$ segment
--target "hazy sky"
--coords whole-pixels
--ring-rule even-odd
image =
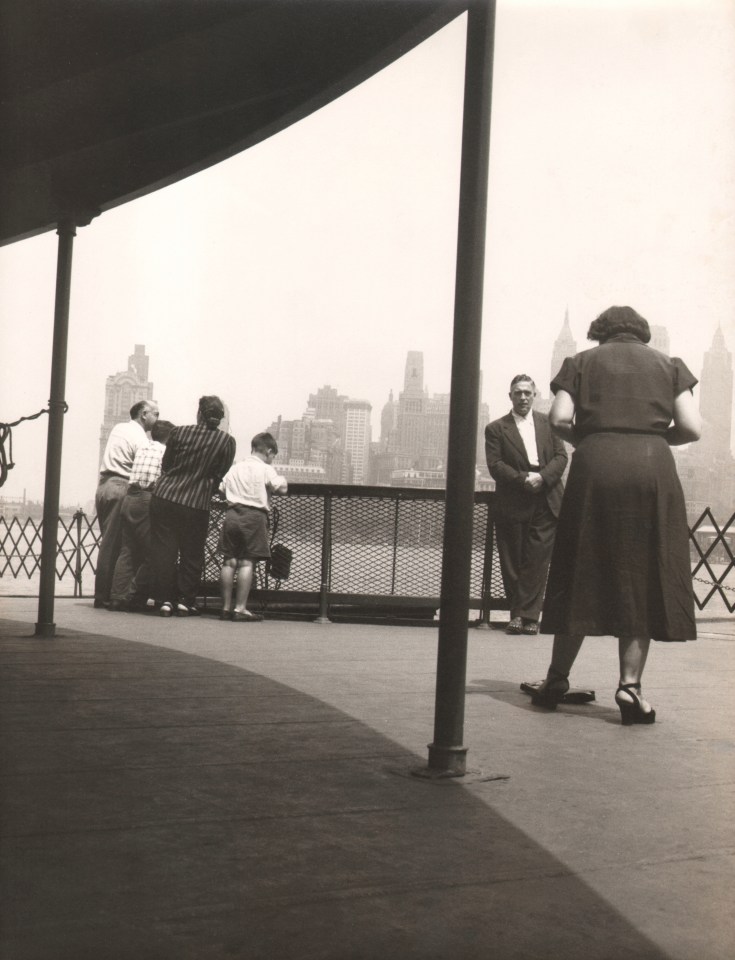
[[[422,350],[429,391],[449,392],[465,21],[464,16],[403,59],[328,107],[241,155],[167,189],[108,212],[77,233],[74,255],[61,499],[64,504],[85,503],[94,496],[105,378],[124,368],[135,343],[145,343],[161,414],[177,423],[193,422],[198,396],[216,391],[228,404],[240,455],[251,436],[278,416],[300,418],[309,394],[325,383],[373,403],[374,439],[388,390],[400,391],[407,350]],[[654,324],[668,326],[672,349],[697,373],[718,324],[735,351],[735,1],[726,0],[499,0],[497,14],[482,364],[485,399],[495,417],[506,411],[508,379],[523,369],[548,391],[550,352],[567,310],[580,349],[590,321],[608,305],[629,303]],[[0,249],[0,421],[11,421],[47,406],[49,390],[57,236],[49,234]],[[14,428],[14,469],[0,496],[43,498],[46,417]]]

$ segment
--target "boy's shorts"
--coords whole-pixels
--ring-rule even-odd
[[[270,558],[271,554],[268,535],[268,514],[260,509],[239,504],[228,505],[220,536],[218,549],[223,555],[223,559],[251,560],[256,561]]]

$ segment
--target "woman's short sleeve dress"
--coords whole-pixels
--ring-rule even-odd
[[[665,433],[672,420],[675,397],[698,382],[680,359],[670,358],[629,336],[620,336],[566,360],[551,385],[555,393],[562,388],[574,398],[576,428],[582,439],[574,452],[559,519],[544,605],[542,632],[647,637],[662,641],[682,641],[696,638],[687,520],[683,493]]]

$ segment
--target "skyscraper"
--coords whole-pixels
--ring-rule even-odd
[[[538,412],[548,414],[551,407],[553,398],[550,392],[550,383],[559,372],[564,360],[568,357],[574,356],[577,352],[577,345],[572,333],[569,321],[569,312],[567,307],[565,314],[563,325],[553,345],[550,369],[550,378],[548,384],[536,384],[537,394],[533,404],[534,409]],[[545,396],[548,390],[549,396]]]
[[[325,384],[314,394],[309,395],[308,402],[308,407],[314,411],[313,418],[321,420],[332,420],[337,430],[341,435],[344,423],[344,404],[348,397],[338,393],[337,389]]]
[[[665,326],[657,325],[650,325],[651,337],[650,346],[669,356],[670,354],[670,342],[668,330]]]
[[[423,352],[419,351],[408,351],[406,361],[404,379],[404,393],[408,396],[422,396],[424,393],[424,373]]]
[[[714,456],[730,457],[731,441],[733,389],[733,379],[732,356],[726,345],[721,328],[719,326],[714,336],[711,348],[704,354],[700,388],[700,411],[703,421],[702,445]]]
[[[280,417],[272,423],[269,429],[278,440],[279,452],[275,461],[279,470],[292,482],[344,482],[349,479],[340,429],[344,429],[344,403],[346,399],[329,386],[325,386],[309,397],[309,405],[300,420],[284,420]],[[322,413],[331,412],[333,417],[317,418],[316,413],[317,406]]]
[[[389,399],[384,405],[381,412],[380,443],[380,451],[391,453],[396,452],[397,448],[398,405],[394,399],[393,389],[389,393]]]
[[[101,463],[109,434],[114,426],[129,419],[129,409],[139,400],[151,400],[153,396],[153,384],[148,381],[149,359],[145,352],[145,346],[135,344],[133,355],[129,355],[127,370],[107,377],[105,389],[105,403],[103,423],[100,430],[100,438],[99,459]]]
[[[695,522],[708,506],[723,525],[732,513],[735,502],[735,462],[732,457],[730,445],[732,418],[733,386],[732,356],[726,345],[722,331],[719,327],[714,335],[711,348],[705,352],[699,386],[699,407],[702,418],[702,435],[700,441],[686,446],[672,448],[684,491],[689,521]]]
[[[344,445],[345,452],[350,456],[352,471],[352,482],[356,484],[363,484],[366,480],[371,438],[371,405],[367,400],[347,399],[344,404],[345,422]]]
[[[428,399],[423,380],[423,353],[419,351],[409,351],[405,365],[404,388],[399,394],[397,420],[398,444],[398,453],[407,460],[406,465],[411,466],[421,455],[424,439],[424,420]]]
[[[550,371],[550,381],[554,379],[566,358],[573,356],[577,353],[577,345],[572,333],[569,321],[569,312],[567,307],[565,313],[565,317],[562,327],[553,347]],[[549,384],[539,385],[544,393],[549,390]]]

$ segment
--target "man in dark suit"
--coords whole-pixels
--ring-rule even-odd
[[[485,430],[486,457],[490,474],[496,480],[495,505],[495,530],[503,580],[512,618],[505,632],[512,634],[537,634],[548,570],[563,491],[562,477],[568,458],[563,442],[553,434],[547,416],[533,411],[536,388],[533,380],[524,373],[513,377],[509,394],[513,408],[508,414],[488,424]]]

